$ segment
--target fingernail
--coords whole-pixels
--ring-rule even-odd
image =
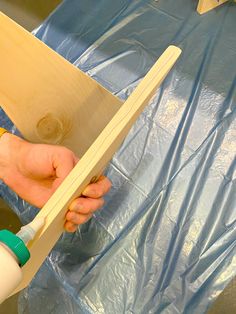
[[[83,193],[83,195],[87,197],[96,198],[98,197],[98,193],[97,193],[96,189],[89,187],[88,188],[87,187]]]

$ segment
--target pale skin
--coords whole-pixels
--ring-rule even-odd
[[[73,168],[79,160],[72,151],[64,147],[51,145],[39,144],[32,144],[10,133],[4,133],[0,139],[0,178],[13,190],[22,198],[34,206],[41,208],[47,201],[53,193]],[[88,185],[80,197],[74,200],[70,205],[66,215],[65,230],[69,232],[74,232],[80,224],[87,222],[92,216],[94,212],[104,204],[103,196],[110,190],[111,184],[107,177],[101,176],[98,182]]]

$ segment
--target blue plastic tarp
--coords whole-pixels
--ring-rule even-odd
[[[196,13],[196,1],[190,0],[115,0],[67,0],[35,31],[35,35],[56,51],[122,99],[126,99],[169,44],[175,44],[183,50],[180,60],[159,89],[155,97],[141,115],[110,164],[106,172],[114,185],[106,200],[106,204],[93,218],[90,222],[80,227],[74,235],[64,234],[29,287],[20,296],[19,313],[47,314],[96,313],[204,313],[226,285],[236,275],[236,184],[235,179],[236,157],[236,35],[236,6],[227,4],[202,16]],[[37,210],[20,199],[1,183],[1,194],[10,204],[24,222],[31,221]],[[1,124],[10,125],[8,118],[1,111]]]

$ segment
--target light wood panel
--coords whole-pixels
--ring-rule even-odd
[[[120,107],[122,102],[99,84],[74,66],[6,16],[0,12],[0,104],[10,118],[18,128],[26,139],[32,142],[59,144],[66,146],[74,151],[79,157],[83,155],[104,128]]]
[[[24,278],[21,284],[15,292],[20,290],[27,286],[56,242],[63,231],[64,219],[68,206],[72,200],[78,197],[94,176],[95,177],[103,169],[120,145],[131,127],[143,109],[155,92],[157,88],[166,76],[178,58],[181,52],[178,47],[170,46],[163,54],[143,80],[101,133],[97,139],[91,146],[76,166],[43,208],[39,213],[38,216],[46,217],[46,225],[36,239],[30,243],[29,247],[31,254],[31,259],[23,268]]]
[[[203,14],[211,10],[228,1],[229,0],[199,0],[197,9],[198,13]]]
[[[166,50],[125,103],[121,107],[121,102],[93,80],[77,69],[1,13],[0,16],[0,102],[7,113],[27,139],[34,142],[60,143],[69,147],[82,157],[80,161],[37,215],[47,218],[45,226],[35,239],[28,246],[32,255],[29,261],[23,268],[23,280],[15,293],[28,285],[62,233],[68,206],[72,200],[79,196],[84,189],[101,171],[106,165],[120,145],[135,121],[156,90],[175,63],[181,52],[179,48],[171,46]]]

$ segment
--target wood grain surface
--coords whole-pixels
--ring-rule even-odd
[[[59,144],[67,147],[74,151],[79,157],[83,155],[107,124],[123,103],[94,80],[71,64],[24,29],[0,12],[0,104],[4,110],[26,139],[35,143],[42,143]]]
[[[46,142],[56,144],[60,143],[69,147],[82,157],[78,163],[38,214],[39,217],[45,217],[46,223],[44,227],[34,240],[27,244],[31,254],[29,262],[23,267],[23,280],[19,286],[13,294],[26,287],[30,282],[64,230],[65,216],[70,202],[78,197],[93,178],[98,176],[117,150],[132,126],[157,89],[171,69],[180,55],[182,50],[174,46],[168,47],[124,104],[112,95],[96,82],[69,63],[4,15],[0,13],[0,102],[9,116],[15,123],[24,136],[31,141],[38,142]]]
[[[198,13],[203,14],[211,10],[228,1],[229,0],[199,0],[197,9]]]
[[[40,212],[38,216],[46,217],[46,224],[41,232],[29,246],[31,254],[31,259],[23,268],[24,278],[21,284],[15,292],[25,288],[30,282],[46,257],[62,233],[65,220],[65,216],[69,203],[81,194],[84,188],[88,185],[92,178],[98,174],[106,165],[118,148],[127,134],[129,130],[145,106],[146,106],[160,84],[166,76],[176,61],[182,51],[178,48],[171,45],[163,54],[144,79],[123,105],[85,154]]]

